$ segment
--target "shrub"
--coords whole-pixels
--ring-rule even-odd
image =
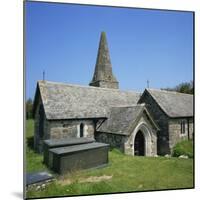
[[[191,140],[185,140],[183,141],[182,141],[178,143],[174,146],[172,155],[175,157],[179,157],[181,155],[186,155],[190,158],[193,158],[193,141]]]

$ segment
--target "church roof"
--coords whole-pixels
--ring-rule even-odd
[[[87,118],[103,118],[107,117],[108,111],[110,107],[136,104],[139,99],[141,95],[140,93],[131,91],[123,91],[116,89],[111,89],[101,88],[89,86],[83,86],[67,84],[54,82],[44,81],[38,81],[35,99],[34,103],[36,104],[36,100],[38,97],[38,93],[40,93],[44,108],[47,119],[64,119]]]
[[[144,109],[150,120],[156,129],[159,129],[149,114],[145,107],[145,104],[139,104],[135,105],[119,107],[112,107],[108,116],[108,119],[96,130],[100,132],[113,133],[123,135],[129,135],[132,131],[132,129],[135,123],[141,115],[143,113]]]
[[[192,117],[193,115],[193,95],[175,92],[163,90],[153,89],[146,89],[148,92],[158,104],[165,113],[170,117]]]

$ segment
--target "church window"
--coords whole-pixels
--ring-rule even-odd
[[[84,135],[84,124],[82,122],[80,125],[80,137],[83,137]]]
[[[181,134],[185,134],[185,120],[182,120],[181,123]]]

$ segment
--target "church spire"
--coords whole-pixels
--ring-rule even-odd
[[[107,88],[111,88],[118,89],[118,82],[112,72],[112,67],[110,58],[109,51],[107,43],[106,36],[105,32],[102,32],[101,35],[98,52],[96,63],[95,70],[92,81],[91,81],[89,85],[92,86]]]

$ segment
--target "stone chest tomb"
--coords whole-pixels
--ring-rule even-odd
[[[44,142],[43,151],[44,159],[44,163],[48,166],[50,166],[53,165],[48,162],[52,162],[52,155],[50,151],[50,149],[63,147],[79,145],[84,144],[95,142],[96,141],[92,138],[73,138],[69,139],[53,139],[45,140]]]
[[[52,162],[50,162],[50,166],[49,167],[59,174],[63,174],[76,170],[92,168],[106,166],[108,162],[108,154],[109,146],[110,145],[101,143],[93,142],[95,143],[90,143],[78,145],[69,146],[65,147],[54,148],[49,150],[52,156]]]

